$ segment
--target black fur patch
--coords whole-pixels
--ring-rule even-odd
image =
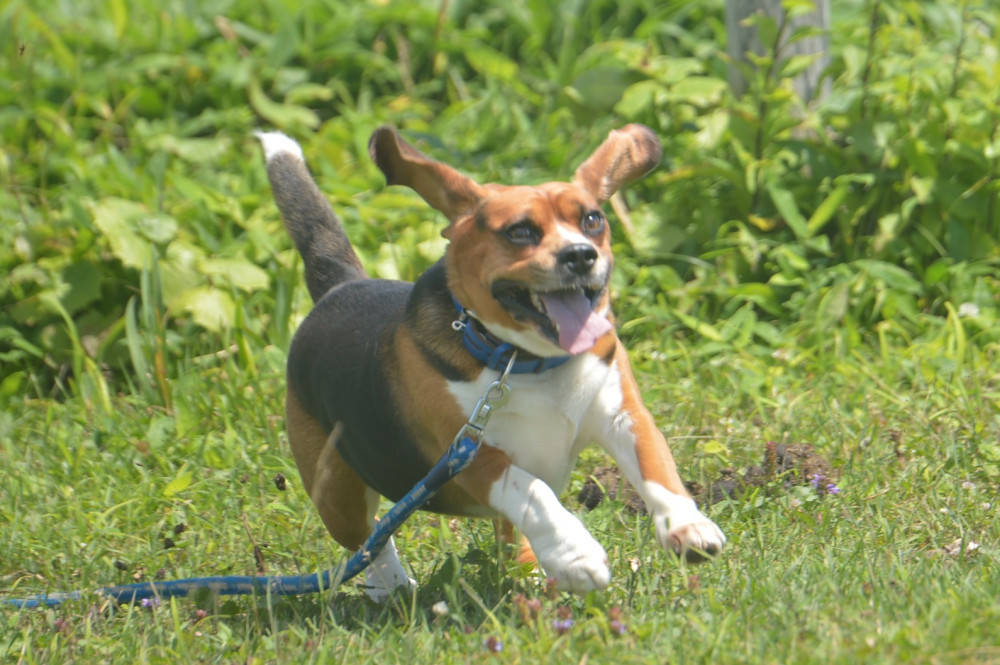
[[[305,409],[329,432],[337,421],[344,426],[337,450],[367,485],[394,501],[400,499],[430,468],[406,424],[401,421],[386,369],[391,360],[393,334],[405,316],[406,302],[414,286],[410,283],[381,280],[357,280],[332,289],[319,302],[300,327],[289,351],[288,376]]]
[[[449,381],[473,381],[482,369],[477,363],[474,371],[470,371],[470,365],[467,353],[461,340],[461,333],[451,327],[459,315],[448,288],[443,259],[425,272],[417,281],[407,307],[407,322],[424,357],[439,374]],[[465,360],[464,367],[459,360]]]

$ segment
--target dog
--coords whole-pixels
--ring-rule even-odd
[[[381,496],[398,501],[445,452],[483,394],[516,351],[508,401],[492,414],[480,451],[469,467],[446,484],[424,508],[442,514],[494,518],[501,538],[510,540],[515,529],[522,535],[521,561],[534,561],[559,589],[580,593],[607,588],[611,577],[607,552],[558,498],[583,447],[595,442],[610,454],[646,503],[660,546],[695,561],[718,553],[727,541],[719,528],[700,511],[684,487],[666,441],[644,405],[625,350],[616,334],[608,295],[612,261],[609,222],[600,207],[623,185],[644,175],[658,165],[663,148],[649,128],[632,123],[612,133],[576,170],[572,181],[526,186],[481,184],[419,151],[390,126],[379,127],[371,137],[368,151],[390,185],[407,185],[449,220],[442,234],[449,241],[444,256],[413,283],[369,278],[333,210],[310,175],[299,144],[280,132],[260,133],[269,181],[284,224],[303,260],[306,283],[315,305],[294,335],[287,361],[286,425],[290,446],[304,485],[332,537],[351,552],[359,549],[372,529]],[[381,601],[398,588],[414,588],[391,540],[366,571],[367,595]]]

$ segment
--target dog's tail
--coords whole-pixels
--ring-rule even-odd
[[[313,301],[317,301],[331,288],[342,283],[366,277],[366,273],[347,236],[341,223],[327,200],[321,193],[306,166],[301,148],[294,140],[279,132],[257,132],[257,136],[263,145],[271,188],[286,228],[304,261],[307,286]]]

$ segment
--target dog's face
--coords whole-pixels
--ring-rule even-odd
[[[451,241],[446,263],[453,292],[493,334],[539,355],[550,356],[581,353],[592,347],[598,338],[610,331],[607,285],[612,265],[609,225],[595,198],[580,187],[570,183],[549,183],[536,187],[485,186],[486,195],[472,213],[454,222],[444,233]]]
[[[600,207],[621,185],[648,172],[660,160],[660,141],[645,127],[631,125],[612,134],[577,170],[572,183],[551,182],[536,186],[481,185],[441,163],[428,159],[387,127],[376,131],[370,142],[371,155],[392,184],[408,184],[452,221],[443,233],[451,242],[445,262],[450,286],[456,298],[494,335],[540,356],[574,355],[591,349],[599,338],[612,331],[608,298],[608,282],[613,262],[608,222]]]

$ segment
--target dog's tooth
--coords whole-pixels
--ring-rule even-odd
[[[530,300],[532,304],[535,309],[541,312],[545,312],[546,310],[544,304],[539,297],[535,291],[529,291]]]

